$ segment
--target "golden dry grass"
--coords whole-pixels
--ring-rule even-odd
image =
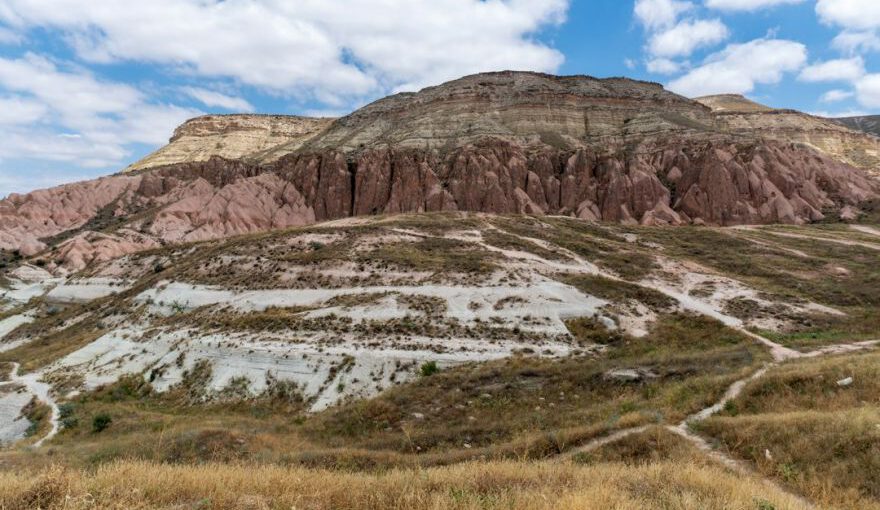
[[[312,510],[335,509],[579,509],[671,509],[790,510],[806,508],[800,501],[758,481],[734,475],[714,467],[683,463],[661,463],[640,467],[610,464],[583,467],[568,464],[478,463],[426,470],[397,470],[377,475],[353,474],[305,469],[241,465],[206,465],[182,467],[144,463],[119,462],[102,466],[92,473],[74,471],[55,466],[40,472],[0,473],[0,507],[6,510],[55,509],[198,509],[213,510],[254,509],[295,509]]]
[[[839,508],[856,510],[880,508],[880,396],[880,353],[872,353],[833,357],[790,363],[770,371],[765,377],[749,384],[740,397],[728,405],[722,414],[698,425],[698,429],[720,442],[720,446],[737,458],[746,459],[762,474],[801,491],[813,500]],[[852,376],[853,384],[841,386],[836,382]]]

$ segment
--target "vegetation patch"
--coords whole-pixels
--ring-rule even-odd
[[[576,454],[573,459],[576,463],[585,464],[593,464],[611,462],[619,462],[631,465],[647,465],[660,462],[675,461],[684,463],[691,462],[699,462],[700,454],[690,442],[661,426],[653,426],[642,432],[633,434],[589,452]]]
[[[596,275],[574,274],[576,275],[561,275],[560,280],[575,287],[582,292],[613,303],[624,303],[630,301],[638,301],[654,311],[669,311],[675,308],[677,303],[674,299],[658,291],[641,286]]]
[[[712,436],[735,456],[749,461],[764,475],[796,488],[817,502],[834,507],[853,510],[880,507],[880,452],[880,409],[872,407],[845,411],[824,412],[810,411],[712,418],[695,426],[700,432]]]
[[[498,269],[497,263],[499,256],[495,253],[475,246],[463,241],[442,238],[430,237],[414,243],[404,242],[383,244],[372,251],[356,256],[359,262],[381,267],[385,266],[402,269],[435,273],[459,273],[482,274],[490,273]]]
[[[651,507],[696,510],[724,508],[795,510],[805,508],[793,497],[756,481],[726,471],[719,467],[669,462],[643,467],[618,464],[590,466],[504,462],[478,462],[448,468],[392,470],[378,474],[341,473],[292,467],[212,463],[197,467],[146,462],[117,462],[96,470],[84,471],[59,468],[0,472],[0,507],[14,509],[32,508],[82,510],[89,508],[141,508],[145,510],[175,508],[198,508],[206,510],[222,510],[256,508],[301,508],[355,510],[402,510],[416,508],[453,508],[463,510],[548,510],[562,508],[643,508],[647,501]],[[212,435],[194,436],[188,445],[180,445],[181,456],[185,460],[188,449],[215,446],[221,449],[238,438],[216,430]],[[227,453],[226,459],[235,460],[235,450]],[[769,505],[758,508],[756,501]]]

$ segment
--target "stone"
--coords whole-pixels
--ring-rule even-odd
[[[640,382],[647,379],[653,379],[658,377],[658,375],[647,369],[637,368],[635,369],[615,369],[607,371],[602,377],[606,380],[627,383],[633,383]]]

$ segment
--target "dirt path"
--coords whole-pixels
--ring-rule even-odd
[[[47,434],[32,445],[33,448],[39,448],[47,441],[54,437],[58,433],[60,426],[60,411],[58,406],[54,399],[50,395],[51,389],[51,385],[39,381],[40,373],[27,374],[23,376],[19,375],[20,363],[14,363],[10,375],[10,382],[19,384],[25,387],[30,394],[40,401],[49,406],[51,410],[50,421],[51,428]]]
[[[786,232],[782,232],[771,230],[761,230],[761,231],[775,236],[812,241],[816,241],[825,242],[848,246],[857,246],[880,251],[880,244],[842,239],[837,239],[821,236],[811,236]]]
[[[739,319],[725,314],[710,304],[665,286],[648,281],[630,282],[604,271],[574,253],[557,246],[553,247],[563,252],[576,263],[568,264],[546,260],[535,254],[501,249],[481,243],[487,248],[503,252],[506,256],[538,262],[557,270],[569,270],[601,276],[611,280],[633,284],[657,291],[675,300],[681,308],[719,320],[727,326],[755,340],[769,349],[773,362],[750,375],[733,383],[718,402],[690,416],[677,425],[666,425],[666,429],[688,441],[699,450],[726,467],[739,473],[751,476],[757,475],[749,465],[726,455],[712,446],[705,438],[691,431],[690,425],[706,420],[722,411],[728,403],[739,397],[750,382],[760,379],[772,368],[785,361],[861,351],[880,345],[880,340],[828,346],[811,352],[805,353],[789,348],[748,330]],[[649,426],[640,426],[614,432],[605,436],[594,439],[566,453],[563,458],[570,459],[575,455],[589,452],[648,430]],[[549,242],[505,232],[521,239],[535,243],[545,248],[551,247]],[[846,244],[859,245],[880,249],[880,245],[842,241],[823,238],[817,240]],[[758,475],[767,485],[786,492],[790,492],[772,480]],[[807,508],[815,508],[811,502],[795,494]],[[806,236],[790,235],[807,239],[813,239]]]
[[[876,228],[870,226],[864,225],[850,225],[851,229],[864,233],[876,236],[880,236],[880,231]]]

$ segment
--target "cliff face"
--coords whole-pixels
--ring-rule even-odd
[[[92,262],[167,243],[204,240],[359,215],[455,210],[500,213],[559,214],[594,220],[651,224],[804,223],[820,219],[828,212],[852,214],[862,202],[880,197],[880,187],[863,172],[808,147],[753,134],[746,127],[722,122],[708,107],[663,90],[659,85],[620,79],[603,80],[508,72],[468,77],[414,94],[403,94],[384,99],[336,121],[264,117],[212,117],[197,119],[180,127],[170,145],[123,174],[13,197],[0,202],[0,248],[42,257],[70,271]],[[235,155],[224,157],[215,149],[219,139]]]
[[[307,140],[327,127],[334,119],[321,119],[291,116],[253,115],[209,115],[190,120],[178,127],[167,145],[127,168],[126,171],[136,171],[176,164],[207,161],[212,157],[221,157],[227,159],[245,159],[257,161],[271,161],[296,150]]]

